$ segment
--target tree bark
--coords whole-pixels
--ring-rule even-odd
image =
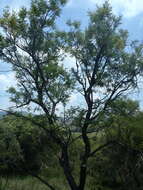
[[[72,190],[79,190],[79,189],[72,174],[72,173],[69,161],[68,153],[68,149],[67,145],[64,145],[62,148],[62,154],[60,158],[59,159],[60,164],[63,169],[65,176],[69,185],[71,189]]]

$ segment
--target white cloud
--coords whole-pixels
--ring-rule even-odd
[[[15,76],[13,72],[12,72],[8,74],[0,74],[0,89],[1,91],[5,91],[10,87],[15,85],[16,83]]]
[[[70,100],[70,104],[73,105],[75,104],[76,101],[77,103],[78,95],[75,93],[71,95]]]
[[[28,7],[30,5],[30,1],[32,0],[23,0],[25,1],[17,0],[2,0],[4,1],[0,4],[0,8],[3,9],[3,8],[8,6],[10,9],[11,10],[18,11],[21,7],[25,6],[23,7]]]
[[[73,0],[68,0],[67,5],[66,3],[66,7],[71,7],[73,4],[74,3]]]
[[[13,106],[13,105],[12,101],[11,103],[8,96],[2,96],[4,97],[0,97],[0,109],[6,109],[12,106]]]
[[[16,81],[15,76],[13,72],[11,72],[7,74],[0,74],[0,108],[2,109],[6,109],[11,106],[14,105],[10,102],[9,95],[9,94],[5,92],[9,87],[14,86],[16,85]]]
[[[64,60],[63,59],[63,64],[65,68],[69,69],[76,66],[76,62],[75,58],[70,56],[70,54],[66,54]]]
[[[113,8],[113,11],[117,13],[118,14],[122,14],[123,16],[128,18],[133,17],[141,13],[143,13],[143,0],[108,0],[111,4]],[[94,5],[98,4],[99,5],[103,4],[106,1],[104,0],[77,0],[79,1],[73,0],[69,0],[66,6],[68,8],[75,6],[78,4],[80,4],[81,8],[85,6],[88,8],[89,8],[93,7],[89,5]],[[31,0],[23,0],[25,1],[17,0],[11,0],[10,2],[5,0],[2,5],[3,6],[10,6],[11,10],[13,10],[11,9],[18,11],[20,7],[24,6],[29,7]],[[84,4],[81,3],[84,1]]]
[[[143,0],[109,0],[109,1],[111,4],[113,8],[113,11],[117,13],[118,14],[122,14],[124,17],[129,18],[133,17],[141,13],[143,13]],[[103,0],[89,0],[90,2],[94,4],[98,4],[100,5],[106,1]]]

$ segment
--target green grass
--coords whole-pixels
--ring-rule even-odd
[[[0,190],[48,190],[49,188],[38,180],[34,178],[30,177],[26,177],[22,178],[20,177],[6,178],[2,178],[1,176],[0,181]],[[58,178],[54,178],[50,180],[50,183],[54,185],[56,188],[56,186],[60,186],[62,189],[63,190],[67,190],[67,187],[65,186],[63,186],[63,184],[62,180],[58,180]]]
[[[38,180],[34,178],[30,177],[15,177],[6,179],[1,177],[0,180],[0,190],[49,190],[49,188]],[[69,187],[66,185],[64,179],[63,182],[60,178],[60,181],[57,176],[56,178],[54,178],[49,181],[56,189],[69,190]],[[87,186],[86,189],[89,190],[97,190],[96,187],[87,182]]]
[[[28,177],[12,177],[8,178],[0,177],[0,190],[49,190],[49,189],[46,185],[42,183],[37,179],[30,176],[26,176]],[[65,180],[60,177],[56,176],[58,177],[53,178],[47,181],[55,187],[55,189],[66,190],[70,190],[69,186],[66,184]],[[95,184],[91,184],[91,181],[87,179],[86,190],[98,190],[97,186]]]

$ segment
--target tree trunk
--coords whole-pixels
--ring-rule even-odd
[[[67,150],[67,146],[63,146],[65,147],[62,147],[62,154],[60,159],[59,157],[59,161],[61,166],[62,167],[66,178],[71,190],[79,190],[79,189],[72,174],[69,162],[68,152]]]

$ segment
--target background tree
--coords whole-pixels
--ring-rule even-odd
[[[108,145],[108,147],[104,147],[92,160],[90,167],[89,174],[93,177],[90,179],[95,179],[94,186],[100,187],[100,189],[117,189],[121,190],[129,189],[133,189],[133,190],[142,188],[142,168],[143,164],[142,155],[142,137],[143,139],[142,131],[143,133],[142,125],[142,121],[141,117],[142,113],[139,109],[138,103],[127,99],[119,99],[114,102],[110,108],[112,114],[108,115],[108,120],[106,116],[105,124],[106,128],[103,129],[101,137],[99,139],[99,143],[100,145],[104,139],[105,141],[104,143],[111,141],[115,143],[113,143]],[[104,164],[104,168],[102,167]]]
[[[137,86],[137,77],[141,74],[142,64],[142,45],[136,42],[128,43],[128,32],[119,28],[121,18],[113,15],[112,10],[107,2],[101,7],[97,8],[96,12],[89,13],[90,20],[88,26],[82,31],[78,22],[67,22],[71,29],[68,33],[62,32],[57,32],[55,26],[55,19],[59,15],[61,6],[66,2],[62,0],[51,0],[47,2],[43,0],[33,0],[29,10],[23,8],[17,13],[10,13],[7,9],[0,19],[0,22],[2,31],[0,37],[0,56],[3,61],[12,64],[14,70],[16,74],[17,84],[16,88],[10,88],[9,91],[12,95],[11,100],[16,103],[17,108],[26,106],[30,108],[35,108],[43,112],[44,118],[42,123],[32,117],[20,116],[30,121],[35,125],[42,128],[46,135],[52,139],[59,147],[59,151],[58,158],[60,166],[63,168],[64,174],[69,184],[70,189],[75,190],[84,190],[86,184],[88,164],[89,159],[106,145],[94,148],[91,140],[88,134],[88,130],[96,123],[98,124],[110,104],[128,90]],[[59,104],[67,105],[69,98],[74,87],[73,82],[76,81],[75,87],[79,93],[83,96],[85,108],[80,108],[75,118],[79,117],[81,122],[75,122],[76,128],[80,129],[81,133],[78,138],[72,132],[68,122],[62,123],[56,110]],[[70,72],[66,71],[61,64],[63,57],[63,51],[69,52],[76,60],[76,67]],[[73,143],[81,137],[82,145],[81,152],[77,152],[77,158],[74,164],[71,154],[71,146],[76,145]],[[42,181],[52,190],[56,189],[47,181]],[[75,163],[75,172],[80,174],[75,177],[72,167]],[[95,129],[99,127],[95,124]],[[77,146],[73,147],[78,150]]]
[[[38,128],[36,130],[34,126],[32,126],[30,122],[23,121],[23,120],[13,116],[6,116],[5,118],[1,119],[0,124],[1,136],[0,138],[1,142],[0,163],[1,163],[0,172],[1,175],[9,175],[7,176],[21,174],[21,175],[25,174],[29,171],[30,172],[39,172],[42,162],[40,158],[40,151],[42,154],[43,148],[44,150],[44,145],[41,140],[43,138],[44,140],[44,137]]]

